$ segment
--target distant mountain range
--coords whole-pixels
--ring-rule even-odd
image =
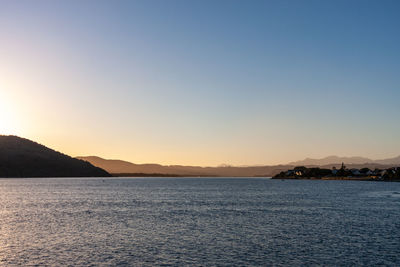
[[[100,167],[113,174],[119,176],[201,176],[238,177],[261,176],[272,176],[286,170],[291,167],[287,165],[267,166],[251,166],[241,167],[227,166],[211,167],[189,166],[173,165],[167,166],[156,164],[135,164],[130,162],[118,160],[109,160],[94,156],[89,156],[87,157],[78,157],[78,158],[89,162],[96,166]]]
[[[300,165],[309,166],[319,166],[325,168],[339,167],[343,161],[348,168],[360,168],[367,167],[371,169],[392,167],[396,166],[400,166],[400,159],[396,158],[384,160],[374,161],[365,158],[355,157],[349,158],[332,156],[322,159],[308,159],[301,161],[293,162],[286,165],[262,166],[242,166],[238,167],[226,165],[227,166],[209,167],[189,166],[173,165],[167,166],[156,164],[135,164],[130,162],[119,160],[109,160],[94,156],[79,157],[78,158],[89,162],[96,166],[100,167],[112,174],[118,176],[200,176],[239,177],[262,176],[273,176],[281,172]]]
[[[289,165],[293,165],[298,166],[302,165],[307,166],[320,166],[332,164],[341,164],[342,162],[346,164],[370,164],[393,165],[400,165],[400,156],[392,158],[385,159],[379,160],[373,160],[368,158],[362,157],[343,157],[333,156],[329,156],[321,159],[315,159],[307,158],[304,160],[289,163]]]
[[[240,177],[263,176],[271,177],[281,172],[292,168],[296,166],[304,166],[308,167],[317,166],[325,168],[339,167],[343,161],[348,168],[360,168],[367,167],[371,169],[377,168],[381,169],[400,166],[400,157],[378,160],[373,160],[362,157],[345,157],[331,156],[320,159],[312,159],[308,158],[301,161],[292,162],[286,165],[264,166],[234,166],[224,165],[216,167],[184,166],[180,165],[138,164],[120,160],[109,160],[94,156],[73,158],[39,144],[30,140],[14,136],[0,136],[0,177],[104,177],[111,176],[110,173],[116,176],[194,176]]]
[[[88,162],[76,159],[55,151],[37,143],[26,139],[15,136],[4,136],[0,135],[0,177],[107,177],[111,175],[101,168],[94,166]]]

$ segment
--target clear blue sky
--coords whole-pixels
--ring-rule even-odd
[[[357,155],[379,158],[400,155],[400,51],[400,1],[282,1],[0,1],[0,93],[3,110],[3,132],[21,135],[73,155],[97,155],[107,158],[119,158],[139,163],[152,162],[173,164],[217,165],[221,163],[235,164],[277,164],[308,157],[321,157],[333,154],[348,156]]]

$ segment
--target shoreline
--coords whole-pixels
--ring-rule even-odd
[[[378,179],[367,177],[320,177],[322,178],[314,177],[308,177],[298,178],[278,177],[272,177],[271,179],[277,180],[281,179],[282,180],[337,180],[356,181],[366,181],[385,182],[400,182],[400,180],[399,179],[389,180]]]

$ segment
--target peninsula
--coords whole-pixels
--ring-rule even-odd
[[[299,166],[289,170],[281,172],[273,177],[273,179],[309,179],[332,180],[352,180],[375,181],[400,181],[400,167],[393,167],[385,169],[379,169],[377,168],[373,170],[365,167],[360,169],[354,168],[348,169],[343,162],[341,166],[338,170],[335,166],[331,169],[315,167],[308,168],[304,166]]]

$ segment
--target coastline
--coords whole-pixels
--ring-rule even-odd
[[[385,182],[400,182],[400,180],[399,179],[391,180],[386,180],[373,178],[367,177],[320,177],[322,178],[316,177],[305,177],[297,178],[299,177],[294,178],[284,177],[272,177],[271,179],[277,180],[281,179],[279,180],[338,180],[357,181],[366,181]]]

